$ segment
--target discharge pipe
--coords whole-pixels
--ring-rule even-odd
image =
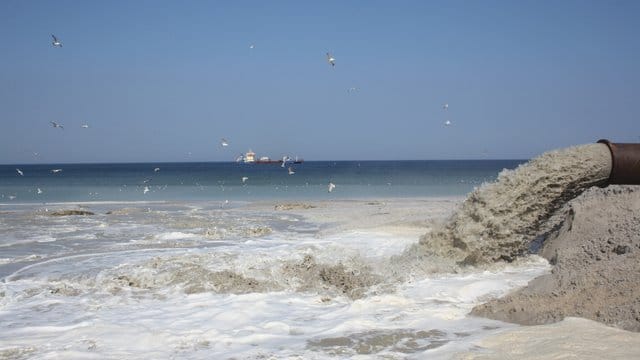
[[[607,145],[611,153],[612,165],[611,172],[607,184],[634,185],[640,185],[640,144],[634,143],[612,143],[606,139],[602,139],[597,142]]]

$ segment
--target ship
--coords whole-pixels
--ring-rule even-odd
[[[281,159],[272,159],[268,156],[264,156],[257,158],[256,153],[250,150],[245,153],[238,156],[235,162],[241,162],[247,164],[278,164],[282,165],[287,163],[300,164],[305,161],[297,156],[293,159],[288,156],[285,156]]]

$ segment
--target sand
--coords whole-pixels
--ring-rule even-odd
[[[605,359],[637,359],[640,352],[640,334],[608,327],[593,321],[579,318],[568,318],[561,322],[551,325],[523,327],[503,332],[477,342],[474,350],[453,356],[452,359],[462,360],[503,359],[538,360],[561,359],[596,360]]]
[[[549,235],[540,254],[549,260],[553,267],[551,274],[534,279],[526,287],[507,296],[476,307],[471,314],[525,325],[553,323],[570,316],[587,318],[611,326],[633,331],[640,332],[640,186],[611,186],[605,189],[593,188],[567,204],[560,212],[563,220],[558,228]]]
[[[471,193],[452,217],[442,226],[423,236],[414,251],[428,258],[432,255],[455,259],[462,265],[476,265],[499,261],[512,261],[519,257],[529,253],[529,247],[532,239],[554,227],[552,216],[567,202],[594,185],[604,184],[608,178],[612,165],[610,150],[603,144],[588,144],[547,152],[537,157],[513,170],[503,170],[495,182],[485,184]]]

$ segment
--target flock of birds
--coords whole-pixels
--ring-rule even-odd
[[[333,69],[336,65],[336,59],[330,52],[326,52],[326,60]],[[63,43],[53,34],[51,34],[52,40],[52,46],[54,47],[63,48]],[[54,121],[50,121],[53,128],[64,129],[64,125]],[[337,187],[333,182],[329,182],[326,190],[330,193]],[[229,141],[223,137],[220,142],[220,145],[224,148],[229,147]],[[289,157],[285,156],[282,158],[281,165],[284,169],[286,165],[287,161],[291,161]],[[288,165],[287,170],[289,175],[295,174],[294,168]],[[359,90],[357,87],[350,87],[347,91],[348,93],[355,92]],[[245,184],[249,179],[246,175],[241,178],[242,184]],[[24,176],[24,172],[17,167],[16,171],[19,176]],[[144,186],[143,190],[143,194],[147,194],[150,190],[148,186]],[[63,169],[52,169],[51,173],[55,174],[61,172]],[[448,110],[449,106],[446,102],[442,107],[446,113]],[[444,124],[448,126],[452,125],[451,121],[447,119]],[[85,129],[89,128],[89,124],[82,124],[81,128]],[[37,188],[37,194],[41,194],[44,192],[39,188]],[[249,46],[250,50],[255,48],[255,44],[250,44]],[[154,168],[154,172],[160,171],[159,167]],[[9,196],[10,199],[16,196]],[[144,181],[145,185],[148,181]]]

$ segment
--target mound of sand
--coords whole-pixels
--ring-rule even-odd
[[[526,325],[545,324],[559,321],[567,317],[583,317],[626,330],[640,331],[640,186],[611,186],[605,189],[593,188],[568,203],[561,211],[564,220],[545,240],[541,253],[554,266],[551,273],[534,279],[524,288],[502,298],[493,300],[473,309],[472,314],[489,318]]]

